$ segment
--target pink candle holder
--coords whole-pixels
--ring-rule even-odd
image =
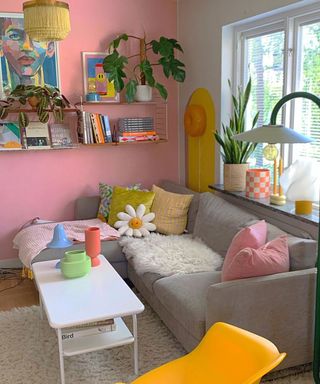
[[[96,267],[96,266],[100,265],[100,261],[98,257],[101,251],[100,230],[98,227],[89,227],[89,228],[85,230],[85,247],[86,253],[91,259],[91,263],[92,267]]]

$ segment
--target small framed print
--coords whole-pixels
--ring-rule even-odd
[[[52,147],[72,147],[73,145],[71,136],[70,127],[68,124],[62,123],[53,123],[49,125],[51,136],[51,141]]]
[[[51,144],[49,134],[48,123],[44,124],[40,122],[30,122],[28,126],[25,129],[26,134],[27,148],[30,149],[49,149],[51,148]]]
[[[107,54],[106,52],[82,52],[83,80],[84,88],[84,92],[86,99],[90,101],[103,102],[120,102],[120,97],[119,93],[115,91],[114,83],[108,80],[108,73],[105,73],[103,67],[103,61]]]

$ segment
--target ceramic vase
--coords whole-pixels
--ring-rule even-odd
[[[86,253],[91,259],[91,263],[92,267],[97,267],[100,263],[100,261],[98,257],[101,251],[100,230],[98,227],[89,227],[89,228],[85,230],[85,247]]]

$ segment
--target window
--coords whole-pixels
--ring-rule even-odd
[[[234,29],[237,55],[234,78],[234,86],[246,84],[250,76],[252,80],[251,98],[248,108],[248,128],[256,111],[260,111],[258,126],[269,123],[271,112],[275,104],[283,95],[296,91],[307,91],[320,97],[320,14],[319,9],[305,7],[299,11],[295,10],[275,17],[265,19],[249,24],[244,24]],[[279,113],[277,123],[281,123],[313,138],[314,142],[310,144],[304,144],[284,145],[281,149],[285,165],[289,165],[298,157],[302,156],[315,159],[320,162],[320,110],[314,102],[306,99],[295,99],[290,102],[286,103]],[[253,165],[260,167],[267,167],[272,171],[272,164],[263,158],[262,151],[264,144],[259,144],[250,160]]]

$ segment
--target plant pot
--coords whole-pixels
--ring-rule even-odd
[[[40,102],[40,99],[39,98],[35,96],[32,96],[28,98],[28,102],[29,104],[32,108],[36,108]]]
[[[85,230],[85,247],[86,253],[91,259],[91,263],[92,267],[96,267],[100,264],[100,260],[97,256],[100,254],[101,248],[100,233],[100,229],[97,227],[89,227],[89,228]]]
[[[245,191],[246,187],[246,172],[249,167],[249,164],[224,164],[224,189],[228,191]]]
[[[152,88],[148,85],[139,85],[138,84],[137,89],[135,96],[135,101],[142,102],[148,102],[152,100]]]

